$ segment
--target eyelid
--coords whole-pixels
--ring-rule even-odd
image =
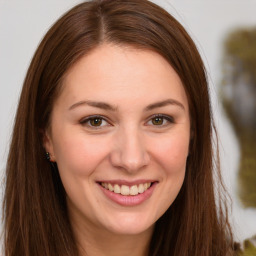
[[[174,118],[172,116],[164,114],[155,114],[151,116],[146,123],[147,123],[153,119],[159,117],[164,119],[167,120],[168,124],[160,125],[152,125],[150,126],[154,126],[158,128],[164,127],[168,125],[169,124],[173,124],[174,122]]]
[[[100,129],[106,126],[110,126],[112,125],[108,118],[104,117],[106,116],[98,115],[92,115],[85,117],[80,120],[79,123],[88,127],[92,129]],[[164,119],[169,123],[161,125],[156,125],[150,124],[150,126],[154,126],[158,128],[164,127],[174,123],[174,119],[172,116],[164,114],[155,114],[151,116],[150,116],[147,121],[146,124],[150,123],[148,122],[153,120],[152,119],[159,117]],[[92,119],[95,119],[93,118],[98,118],[103,120],[109,124],[101,126],[96,126],[88,125],[87,122],[88,122]]]
[[[83,125],[87,125],[86,126],[91,128],[94,129],[101,129],[103,127],[111,125],[110,121],[105,116],[99,115],[91,115],[86,117],[85,117],[80,120],[79,123]],[[92,126],[87,124],[87,121],[88,123],[91,119],[95,119],[93,118],[98,118],[103,120],[107,122],[108,124],[109,125],[97,126]]]

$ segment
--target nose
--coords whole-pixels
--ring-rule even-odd
[[[134,128],[128,129],[128,128],[119,131],[116,135],[114,140],[115,142],[112,150],[110,156],[110,160],[113,166],[123,169],[130,173],[134,173],[140,170],[148,165],[150,161],[150,156],[146,149],[145,140],[138,130]]]

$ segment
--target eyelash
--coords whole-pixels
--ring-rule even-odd
[[[111,125],[109,121],[108,121],[106,117],[99,115],[93,115],[81,120],[80,123],[81,124],[85,126],[89,127],[93,129],[101,129],[102,127],[101,125],[97,126],[94,126],[88,123],[91,121],[97,119],[101,120],[101,122],[107,122],[109,126],[110,125]],[[158,128],[164,127],[168,125],[168,123],[171,124],[175,123],[174,122],[174,118],[170,116],[161,114],[156,114],[152,116],[151,116],[147,123],[151,121],[156,118],[159,118],[163,120],[163,122],[168,122],[167,124],[163,124],[157,125],[151,124],[151,125],[156,127],[159,126]],[[105,126],[107,125],[102,125]]]
[[[101,129],[102,126],[94,126],[89,124],[90,121],[96,119],[97,119],[107,122],[109,125],[110,123],[104,116],[98,115],[93,115],[81,120],[80,123],[81,124],[88,127],[95,129]]]
[[[174,118],[170,116],[161,114],[156,114],[152,116],[151,116],[148,122],[147,123],[150,121],[152,122],[153,119],[158,118],[163,119],[163,123],[165,121],[167,121],[167,124],[156,125],[152,125],[157,127],[158,126],[160,127],[158,128],[164,127],[168,125],[168,123],[171,124],[175,123],[174,122]]]

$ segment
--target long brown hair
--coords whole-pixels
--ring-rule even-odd
[[[6,171],[6,186],[4,202],[4,243],[6,256],[16,256],[20,255],[29,256],[77,256],[78,252],[67,213],[65,197],[65,192],[58,174],[57,166],[51,165],[45,158],[45,151],[42,145],[42,132],[50,123],[51,113],[53,105],[61,90],[62,81],[67,71],[76,61],[99,45],[104,42],[121,45],[129,45],[139,49],[148,49],[156,52],[163,56],[176,71],[183,83],[188,98],[192,127],[192,136],[185,180],[178,197],[163,216],[156,223],[150,246],[150,255],[159,256],[175,255],[189,256],[193,255],[206,256],[228,255],[232,238],[226,212],[225,196],[215,200],[215,192],[223,187],[214,188],[214,170],[216,170],[218,181],[221,181],[218,165],[213,159],[214,152],[212,142],[212,132],[214,128],[211,111],[206,74],[203,63],[195,45],[190,37],[181,25],[167,12],[151,2],[144,0],[94,0],[77,5],[57,21],[48,32],[40,44],[32,60],[25,79],[17,111]]]

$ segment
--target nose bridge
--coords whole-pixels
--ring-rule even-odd
[[[119,129],[116,140],[117,143],[115,148],[112,153],[112,163],[116,166],[124,168],[127,172],[135,172],[144,167],[148,164],[149,160],[149,156],[147,151],[142,132],[140,131],[138,127],[134,126],[133,127],[124,127]]]

